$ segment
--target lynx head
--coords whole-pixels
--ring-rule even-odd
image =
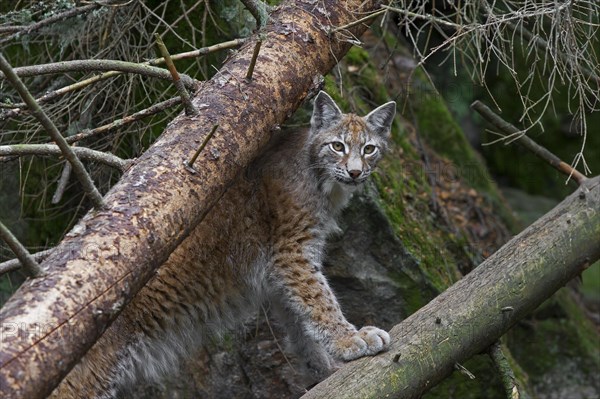
[[[329,95],[322,91],[316,96],[311,122],[310,140],[311,160],[313,166],[323,172],[323,178],[350,185],[356,185],[365,181],[370,174],[385,151],[390,137],[391,125],[395,115],[396,105],[393,101],[384,104],[362,117],[352,114],[343,114]]]

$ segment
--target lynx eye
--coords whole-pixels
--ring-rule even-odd
[[[339,152],[343,152],[345,148],[344,144],[342,142],[336,141],[329,144],[334,151]]]
[[[374,145],[369,145],[371,144],[367,145],[363,148],[364,154],[371,154],[375,152],[376,148]]]

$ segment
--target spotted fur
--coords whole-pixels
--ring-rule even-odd
[[[377,353],[385,349],[390,339],[386,332],[374,327],[364,327],[358,330],[346,320],[321,268],[327,236],[337,230],[336,218],[356,187],[367,178],[386,149],[395,112],[395,102],[386,103],[364,117],[343,113],[325,92],[316,96],[310,130],[284,135],[239,178],[202,222],[177,249],[55,391],[52,396],[59,398],[113,398],[123,386],[130,386],[140,379],[155,380],[177,367],[178,360],[185,356],[206,337],[234,328],[255,312],[257,306],[267,300],[288,333],[289,344],[303,357],[311,368],[325,376],[337,360],[345,361]]]

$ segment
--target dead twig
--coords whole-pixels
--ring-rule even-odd
[[[69,144],[115,129],[165,110],[178,104],[182,101],[180,97],[175,97],[156,104],[150,107],[116,120],[108,124],[106,124],[90,130],[86,130],[68,137],[65,139]]]
[[[17,257],[27,272],[31,277],[35,277],[39,276],[43,273],[42,270],[38,264],[27,250],[4,224],[0,221],[0,238],[7,244]]]
[[[170,56],[169,52],[161,38],[159,34],[155,34],[156,42],[158,48],[160,53],[163,57],[165,61],[167,67],[171,75],[174,84],[184,105],[186,115],[190,116],[197,115],[199,112],[193,104],[191,100],[190,96],[188,92],[181,81],[180,76],[175,66],[173,61]]]
[[[35,100],[40,104],[45,103],[67,93],[78,90],[103,80],[124,74],[126,72],[118,71],[107,71],[83,80],[56,90],[50,91]],[[248,39],[240,38],[205,47],[192,51],[171,55],[171,59],[175,61],[179,60],[195,58],[218,51],[238,47]],[[0,120],[4,120],[10,117],[16,116],[26,109],[25,103],[19,103],[11,106],[12,110],[0,113]],[[165,63],[165,59],[161,57],[139,64],[144,65],[157,66]]]
[[[256,43],[254,50],[248,69],[246,77],[246,80],[251,81],[253,73],[256,63],[260,50],[262,44],[262,40],[258,40]]]
[[[218,128],[219,126],[220,125],[216,124],[205,138],[196,152],[192,157],[185,165],[190,170],[195,173],[195,169],[193,167],[194,162],[195,162],[199,155],[206,146]]]

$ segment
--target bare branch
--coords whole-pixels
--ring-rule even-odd
[[[32,24],[18,27],[15,33],[0,40],[0,44],[3,44],[14,39],[23,34],[28,34],[58,21],[85,13],[103,5],[100,1],[80,7],[76,7],[61,13],[53,15],[53,16]],[[107,4],[111,2],[107,0]]]
[[[54,124],[35,100],[26,87],[14,71],[1,52],[0,54],[0,68],[4,73],[6,77],[17,91],[21,97],[31,110],[33,116],[37,119],[60,149],[61,152],[72,165],[76,175],[86,193],[90,196],[96,208],[100,209],[104,208],[104,203],[101,195],[81,162]]]
[[[372,22],[371,20],[376,17],[387,12],[390,7],[382,6],[382,9],[376,11],[364,17],[345,25],[341,26],[331,29],[330,33],[335,33],[363,23],[368,26]]]
[[[52,144],[19,144],[17,145],[10,145],[0,146],[0,157],[5,156],[26,156],[31,155],[46,156],[50,155],[57,156],[64,155],[59,146]],[[122,172],[128,167],[130,161],[122,159],[112,154],[83,147],[70,147],[71,150],[78,159],[97,162],[116,168]]]
[[[0,237],[11,249],[24,267],[28,274],[32,277],[37,277],[43,274],[42,270],[35,260],[27,250],[18,240],[4,224],[0,220]]]
[[[171,80],[171,75],[168,70],[148,65],[123,61],[113,60],[99,60],[91,59],[89,60],[78,60],[29,66],[14,68],[16,75],[22,77],[35,76],[47,74],[56,74],[70,72],[114,71],[118,71],[128,73],[134,73],[146,76],[167,80]],[[196,89],[197,81],[186,74],[181,74],[181,79],[185,86],[190,89]],[[0,73],[0,79],[5,79],[4,75]]]
[[[130,115],[114,121],[108,124],[89,130],[67,137],[66,140],[68,143],[72,143],[115,129],[165,110],[178,104],[182,101],[180,97],[175,97],[156,104],[150,107]]]
[[[16,258],[0,263],[0,275],[19,269],[23,266],[19,258]],[[30,255],[36,262],[40,262],[47,258],[54,249],[53,248],[48,250],[40,251]]]

